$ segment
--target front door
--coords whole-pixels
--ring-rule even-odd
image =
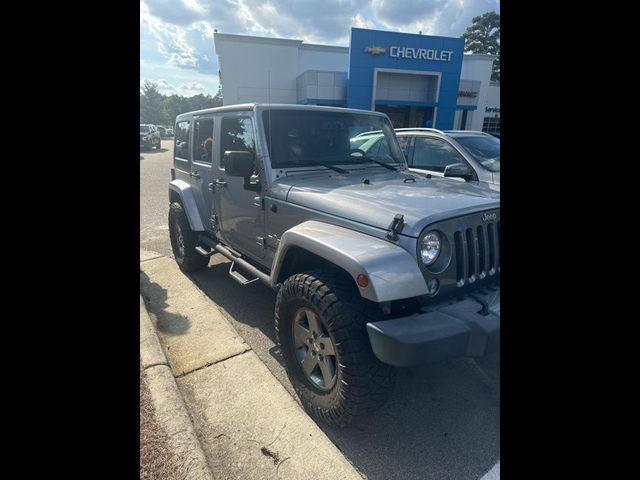
[[[245,112],[226,114],[215,118],[221,127],[215,129],[220,133],[214,155],[214,167],[215,173],[213,182],[215,211],[217,226],[216,235],[225,243],[244,254],[255,259],[259,259],[265,257],[264,228],[264,212],[260,192],[245,188],[245,179],[241,177],[233,177],[226,174],[224,168],[224,151],[248,151],[256,155],[254,128],[251,116]]]

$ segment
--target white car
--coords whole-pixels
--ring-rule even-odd
[[[403,128],[394,130],[405,155],[410,169],[418,173],[439,176],[459,178],[468,181],[478,181],[486,184],[494,190],[500,191],[500,139],[490,134],[478,131],[462,130],[441,130],[425,128]]]

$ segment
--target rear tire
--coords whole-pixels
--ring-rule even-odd
[[[173,252],[176,261],[182,271],[187,272],[192,272],[206,268],[209,262],[209,258],[201,255],[195,250],[198,240],[197,234],[191,230],[186,214],[181,204],[176,201],[170,204],[168,221],[169,225],[170,239]]]
[[[395,386],[396,369],[379,361],[373,354],[366,329],[366,323],[380,318],[381,314],[376,304],[361,298],[352,279],[339,269],[326,270],[317,270],[291,276],[284,282],[277,295],[275,311],[275,324],[278,343],[286,363],[288,376],[304,407],[311,415],[328,424],[341,427],[369,414],[384,404]]]

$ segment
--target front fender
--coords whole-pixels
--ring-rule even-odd
[[[195,199],[192,187],[186,182],[182,180],[172,180],[169,184],[169,193],[176,192],[179,196],[184,210],[186,214],[192,231],[204,231],[204,227],[202,223]]]
[[[310,252],[323,258],[348,272],[356,282],[358,275],[363,274],[368,277],[369,283],[367,287],[358,286],[361,296],[375,302],[382,302],[414,297],[427,294],[427,287],[423,276],[414,258],[406,251],[393,243],[342,227],[317,221],[308,221],[291,228],[282,235],[275,257],[271,276],[273,284],[277,283],[280,271],[288,250],[294,246]]]

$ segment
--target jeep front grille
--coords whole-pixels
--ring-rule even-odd
[[[464,230],[458,230],[454,232],[454,251],[456,266],[456,283],[459,288],[467,284],[471,284],[488,276],[492,276],[500,271],[500,257],[499,253],[500,235],[500,222],[492,223],[486,223],[475,228],[469,227]]]

